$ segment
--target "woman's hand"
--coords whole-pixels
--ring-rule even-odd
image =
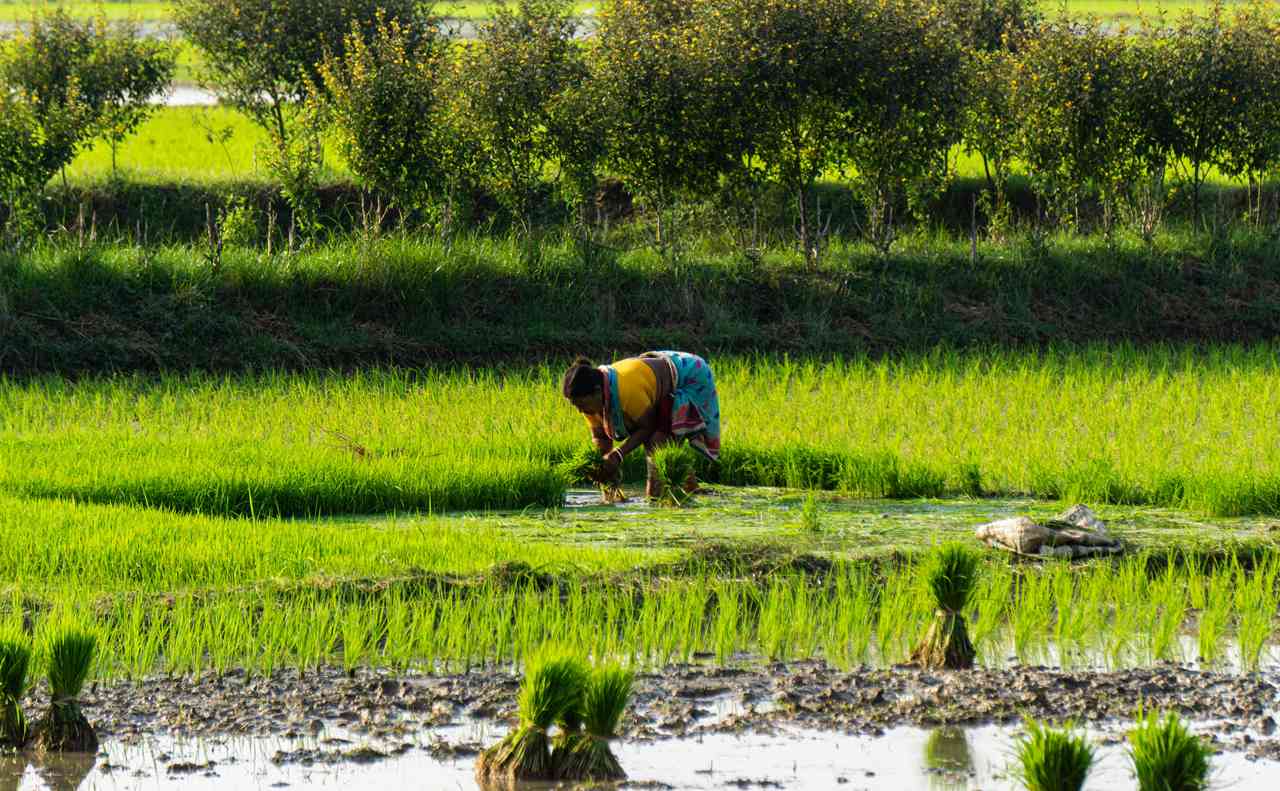
[[[624,457],[617,447],[605,455],[603,463],[600,469],[601,482],[613,481],[618,477],[618,473]]]

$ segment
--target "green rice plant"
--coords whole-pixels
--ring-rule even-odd
[[[53,632],[48,640],[48,676],[51,698],[50,707],[45,717],[34,726],[35,742],[39,749],[51,752],[93,752],[98,748],[97,734],[81,710],[78,699],[93,667],[98,640],[94,635],[74,627],[62,627]]]
[[[1152,590],[1152,600],[1156,609],[1156,615],[1149,628],[1150,652],[1151,658],[1158,661],[1173,661],[1180,657],[1181,651],[1178,638],[1187,615],[1187,589],[1184,581],[1174,575],[1171,565],[1164,578]]]
[[[29,671],[32,651],[25,641],[13,636],[0,637],[0,745],[19,749],[25,745],[30,734],[29,724],[21,706],[21,700],[27,689]]]
[[[1015,751],[1017,763],[1014,774],[1027,791],[1081,791],[1095,760],[1095,749],[1083,734],[1075,732],[1070,723],[1061,729],[1055,729],[1032,718],[1024,721],[1024,732],[1017,741]]]
[[[617,736],[617,732],[631,696],[634,683],[634,671],[617,665],[607,665],[595,668],[586,684],[580,705],[581,732],[571,739],[562,762],[554,762],[556,777],[577,781],[613,781],[626,779],[626,775],[609,745]]]
[[[1013,573],[1007,564],[994,564],[980,580],[971,604],[969,617],[971,638],[976,650],[986,664],[993,666],[1003,660],[1005,648],[1004,642],[1001,638],[1001,629],[1005,622],[1007,612],[1010,607]]]
[[[799,527],[804,532],[813,534],[821,532],[822,526],[820,502],[816,494],[812,492],[806,495],[801,508]]]
[[[1202,791],[1207,787],[1212,749],[1206,741],[1192,734],[1175,712],[1168,712],[1162,720],[1154,711],[1144,714],[1139,712],[1135,727],[1128,734],[1130,756],[1140,791]]]
[[[496,783],[514,784],[523,781],[549,781],[554,779],[554,768],[551,763],[549,730],[571,708],[580,705],[590,672],[586,662],[579,656],[554,649],[544,649],[529,659],[518,700],[520,722],[517,728],[499,743],[481,753],[476,764],[476,781],[483,787]]]
[[[1037,662],[1043,654],[1049,634],[1051,634],[1054,609],[1053,573],[1041,571],[1027,571],[1018,576],[1016,582],[1016,596],[1010,610],[1010,618],[1013,635],[1015,654],[1021,662],[1028,664]]]
[[[656,449],[653,455],[653,461],[660,488],[659,502],[668,505],[682,507],[690,501],[692,495],[688,488],[691,482],[695,482],[695,473],[697,465],[697,458],[694,451],[682,442],[672,442]]]
[[[931,554],[925,569],[925,579],[932,603],[936,608],[935,617],[924,637],[913,652],[912,660],[923,667],[957,669],[973,667],[975,651],[969,638],[963,613],[973,595],[980,559],[976,552],[963,543],[949,543],[936,548]]]
[[[596,484],[600,489],[602,498],[605,503],[618,502],[626,498],[621,489],[621,469],[611,480],[606,480],[601,476],[605,461],[604,455],[593,445],[585,445],[557,464],[557,470],[569,484],[588,482]]]
[[[1229,569],[1220,566],[1202,583],[1205,590],[1198,615],[1197,626],[1197,647],[1200,661],[1208,665],[1214,665],[1220,657],[1224,635],[1229,624],[1235,600],[1231,594],[1232,575]]]

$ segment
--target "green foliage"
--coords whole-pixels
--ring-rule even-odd
[[[1169,712],[1161,719],[1154,711],[1138,715],[1136,726],[1128,735],[1130,744],[1129,753],[1138,782],[1139,791],[1202,791],[1208,787],[1210,760],[1214,750],[1203,739],[1192,734],[1175,712]]]
[[[35,215],[44,186],[55,173],[66,168],[92,139],[99,136],[111,145],[114,174],[114,151],[155,109],[149,102],[169,86],[175,57],[172,48],[163,42],[142,39],[135,23],[108,24],[104,18],[81,22],[60,10],[39,15],[0,52],[0,113],[0,188],[10,209],[5,231],[8,237],[29,239],[41,230]]]
[[[990,53],[1016,49],[1020,41],[1035,31],[1043,21],[1040,3],[1035,0],[946,0],[942,4],[943,12],[966,47],[975,53]]]
[[[617,731],[630,699],[634,683],[634,670],[611,664],[595,668],[585,686],[580,704],[582,732],[569,741],[566,749],[562,750],[560,760],[555,767],[556,776],[563,779],[604,781],[624,779],[626,775],[610,747],[610,742],[617,737]]]
[[[949,171],[948,155],[953,144],[959,140],[964,97],[963,47],[959,36],[943,17],[933,15],[925,3],[914,0],[888,0],[875,4],[860,52],[873,66],[863,72],[855,105],[850,107],[847,138],[848,160],[855,171],[851,182],[866,211],[865,232],[881,254],[887,253],[894,239],[894,210],[904,200],[917,211],[924,200],[939,194]]]
[[[581,115],[583,103],[577,99],[588,74],[583,49],[574,39],[580,28],[571,0],[519,0],[497,6],[492,19],[479,25],[476,45],[464,47],[459,74],[463,80],[463,100],[457,110],[463,132],[474,136],[482,152],[479,182],[493,193],[511,213],[520,229],[527,234],[531,229],[531,215],[545,174],[554,167],[556,174],[575,169],[593,172],[592,157],[581,158],[587,149],[576,142],[579,138],[599,136],[590,116]]]
[[[366,41],[380,24],[395,22],[411,30],[419,30],[421,19],[418,0],[175,0],[174,19],[179,29],[204,53],[208,65],[201,79],[227,102],[252,116],[263,128],[274,128],[276,136],[287,139],[286,116],[289,106],[304,103],[311,85],[320,84],[319,68],[327,56],[340,58],[345,52],[349,33],[356,28]]]
[[[988,219],[990,236],[998,240],[1003,239],[1011,229],[1013,214],[1008,195],[1008,185],[1017,151],[1018,129],[1012,94],[1014,66],[1013,56],[1005,50],[980,50],[969,54],[964,64],[965,94],[961,117],[962,138],[966,150],[980,155],[987,188],[981,198],[985,215]]]
[[[1247,179],[1250,189],[1248,212],[1253,223],[1260,220],[1262,183],[1268,177],[1280,173],[1280,24],[1273,5],[1255,1],[1235,9],[1224,54],[1235,63],[1228,89],[1233,105],[1230,117],[1233,122],[1225,131],[1222,168],[1227,174]]]
[[[732,162],[725,140],[724,114],[714,87],[720,77],[714,62],[705,51],[701,4],[680,0],[615,0],[600,11],[598,30],[589,43],[590,93],[598,108],[608,152],[607,167],[622,177],[656,219],[656,243],[666,250],[671,240],[671,210],[677,198],[706,196]]]
[[[1074,732],[1070,724],[1061,729],[1055,729],[1032,718],[1024,722],[1024,733],[1018,739],[1015,753],[1018,764],[1015,770],[1016,775],[1027,791],[1081,791],[1095,759],[1095,748],[1089,744],[1085,735]]]
[[[852,0],[721,0],[713,2],[700,47],[711,60],[714,77],[708,78],[724,106],[715,108],[729,154],[728,171],[733,181],[744,184],[748,194],[757,195],[761,181],[772,182],[784,191],[792,205],[800,251],[808,263],[815,263],[820,256],[825,225],[813,193],[816,180],[845,162],[840,144],[849,109],[855,105],[857,88],[874,57],[864,50],[870,5]]]
[[[133,21],[118,21],[109,25],[100,17],[95,24],[95,46],[79,83],[90,97],[98,103],[97,133],[99,137],[107,142],[112,152],[112,173],[116,173],[116,156],[119,146],[136,132],[141,125],[157,111],[160,105],[152,102],[165,92],[171,83],[176,65],[177,48],[165,41],[144,35],[139,22]]]
[[[442,123],[441,82],[447,70],[448,44],[433,21],[411,25],[380,14],[376,27],[368,36],[357,28],[346,37],[343,52],[328,54],[319,69],[322,90],[313,90],[310,102],[335,129],[345,160],[363,185],[391,198],[404,214],[420,207],[431,192],[438,191],[445,176],[444,150],[453,131]]]
[[[28,723],[21,706],[21,700],[27,689],[31,655],[30,648],[26,641],[13,636],[7,635],[0,639],[0,744],[20,749],[25,743],[29,734]]]
[[[1014,61],[1012,101],[1017,114],[1017,154],[1059,221],[1079,226],[1082,202],[1093,193],[1100,197],[1104,210],[1104,226],[1110,230],[1125,185],[1132,182],[1141,171],[1135,141],[1141,129],[1131,107],[1132,86],[1140,79],[1133,53],[1124,36],[1115,36],[1095,19],[1080,23],[1054,23],[1027,40]]]
[[[658,482],[661,488],[659,501],[667,505],[683,506],[691,499],[691,495],[685,492],[685,487],[694,475],[697,467],[697,457],[692,449],[684,442],[671,442],[660,447],[653,453],[653,462]]]
[[[938,609],[950,612],[960,612],[966,608],[974,592],[980,558],[977,552],[964,543],[947,543],[936,548],[930,555],[925,572],[925,582]]]
[[[556,649],[544,648],[528,659],[518,701],[520,725],[501,742],[482,753],[477,765],[477,779],[506,779],[512,781],[552,780],[554,776],[547,730],[571,709],[580,706],[590,674],[590,668],[581,656]]]

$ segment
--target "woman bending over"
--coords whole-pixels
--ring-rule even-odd
[[[563,394],[587,419],[595,446],[606,456],[602,476],[609,480],[615,476],[626,455],[639,446],[645,447],[648,471],[646,493],[651,497],[661,496],[661,484],[657,477],[653,453],[667,442],[684,441],[712,461],[718,460],[720,448],[720,410],[713,375],[706,361],[697,355],[675,351],[651,352],[598,367],[580,356],[566,371],[563,381]]]

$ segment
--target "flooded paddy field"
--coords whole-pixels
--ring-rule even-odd
[[[78,705],[98,731],[98,749],[72,757],[29,749],[0,757],[0,788],[284,787],[289,786],[474,788],[477,756],[513,731],[530,658],[555,645],[635,671],[634,690],[611,743],[634,788],[1019,788],[1012,757],[1028,719],[1078,723],[1099,754],[1087,788],[1133,788],[1126,741],[1139,711],[1174,712],[1210,745],[1216,785],[1268,789],[1280,781],[1280,521],[1271,505],[1279,462],[1273,423],[1258,420],[1280,394],[1271,356],[1233,351],[1213,366],[1187,357],[1136,356],[1138,373],[1120,374],[1101,358],[970,363],[815,366],[728,360],[720,369],[734,442],[686,508],[649,503],[629,466],[624,502],[609,504],[560,469],[585,430],[558,401],[551,372],[206,379],[38,381],[0,385],[0,640],[29,647],[32,667],[18,704],[34,720],[51,704],[52,639],[71,625],[97,645]],[[976,527],[1017,516],[1048,524],[1074,502],[1088,503],[1123,549],[1117,556],[1077,561],[1015,556],[978,543]],[[929,581],[946,548],[961,545],[974,562],[967,596],[944,612],[966,622],[972,668],[927,669],[918,649],[943,610]],[[1191,387],[1213,394],[1198,408],[1179,395]],[[1058,387],[1065,368],[1079,381],[1073,390]],[[820,448],[794,442],[822,435]]]
[[[1176,667],[1114,673],[1075,673],[1029,668],[992,672],[929,673],[911,669],[841,672],[812,662],[728,668],[680,666],[641,676],[617,752],[631,777],[625,788],[1018,788],[1010,776],[1011,750],[1022,716],[1077,720],[1100,746],[1101,759],[1088,788],[1126,787],[1130,781],[1122,743],[1132,701],[1181,712],[1216,747],[1215,787],[1267,788],[1280,776],[1280,738],[1275,735],[1277,680],[1273,673],[1250,676],[1207,673]],[[434,788],[472,788],[474,756],[508,730],[517,675],[500,671],[437,677],[367,671],[354,678],[333,670],[302,677],[290,672],[251,680],[238,673],[197,682],[157,679],[134,685],[106,685],[85,698],[97,715],[104,746],[97,756],[0,759],[0,782],[34,788],[262,787],[307,786],[369,788],[425,783]]]

